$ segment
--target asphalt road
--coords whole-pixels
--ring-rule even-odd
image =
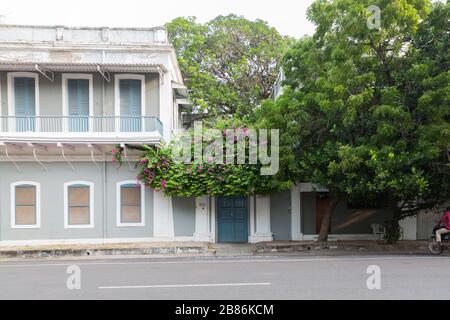
[[[446,299],[450,299],[450,257],[416,256],[366,256],[330,257],[252,257],[230,258],[204,258],[138,259],[122,258],[111,260],[70,260],[66,261],[54,260],[0,262],[0,299],[212,299]],[[369,290],[367,286],[367,279],[371,277],[370,284],[376,287],[378,271],[380,288]],[[366,273],[369,266],[377,266],[369,270],[371,274]]]

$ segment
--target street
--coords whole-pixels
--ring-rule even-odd
[[[416,256],[377,256],[363,255],[359,256],[314,257],[288,256],[266,257],[216,258],[123,258],[96,260],[51,260],[0,262],[0,299],[199,299],[450,299],[450,257]],[[379,266],[379,289],[368,290],[367,279],[372,275],[368,273],[368,266]]]

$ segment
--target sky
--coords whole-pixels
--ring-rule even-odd
[[[312,34],[315,28],[306,18],[306,10],[313,0],[188,0],[77,0],[70,1],[62,0],[1,0],[0,5],[0,22],[8,24],[64,25],[71,26],[86,26],[133,27],[149,27],[160,26],[179,16],[196,16],[199,22],[205,22],[219,15],[225,15],[231,13],[242,15],[248,19],[253,20],[258,18],[266,21],[282,34],[298,38],[306,34]]]

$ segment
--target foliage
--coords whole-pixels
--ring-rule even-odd
[[[291,39],[282,36],[265,22],[261,20],[251,21],[239,16],[231,14],[227,16],[219,16],[204,24],[198,23],[194,17],[182,18],[177,18],[166,25],[170,40],[176,51],[181,71],[186,84],[190,91],[190,100],[197,109],[197,115],[213,119],[218,115],[226,114],[241,117],[249,114],[264,99],[269,97],[280,67],[280,61]]]
[[[124,150],[120,145],[116,145],[111,151],[112,155],[112,162],[117,164],[120,167],[122,164],[123,163],[122,154]]]
[[[235,136],[233,145],[234,161],[230,164],[226,164],[222,161],[216,161],[216,153],[199,161],[184,162],[174,157],[177,153],[177,143],[183,138],[175,139],[169,146],[157,147],[144,145],[139,147],[143,152],[140,160],[137,164],[138,174],[136,178],[146,186],[158,191],[162,191],[169,196],[198,196],[207,195],[220,196],[266,194],[273,192],[286,190],[292,185],[288,182],[282,182],[271,176],[260,175],[261,164],[249,164],[249,141],[246,134],[249,129],[243,128],[243,137]],[[216,122],[216,127],[223,136],[223,144],[219,147],[225,155],[226,149],[226,135],[235,132],[226,129],[241,127],[233,127],[243,122],[234,119],[223,119]],[[238,148],[236,146],[240,139],[244,139],[246,149],[245,164],[236,164]],[[217,142],[207,138],[204,131],[202,142],[203,150]],[[191,141],[195,142],[194,132],[191,130],[185,134]],[[118,147],[116,147],[114,156],[119,164],[121,163],[121,153],[117,153]],[[191,144],[191,155],[194,155],[194,144]]]
[[[286,77],[284,93],[276,102],[266,101],[258,114],[261,124],[281,129],[280,149],[282,173],[286,179],[312,182],[329,190],[333,200],[344,196],[355,202],[383,202],[397,212],[396,220],[407,214],[412,214],[420,208],[450,196],[448,153],[450,148],[449,129],[448,35],[447,24],[438,18],[448,14],[448,5],[435,5],[430,16],[431,3],[426,0],[358,0],[315,1],[308,11],[308,18],[318,26],[314,35],[300,40],[289,50],[284,59],[284,68]],[[368,6],[375,4],[381,8],[382,29],[367,29]],[[329,227],[323,218],[319,240],[326,240]],[[429,41],[439,36],[445,36],[437,41]],[[396,209],[399,202],[402,212]]]

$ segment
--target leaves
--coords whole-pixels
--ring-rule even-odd
[[[399,202],[414,202],[420,199],[424,202],[438,203],[450,198],[450,175],[448,154],[450,149],[449,58],[449,35],[448,30],[449,4],[432,4],[425,0],[386,0],[374,1],[335,0],[314,2],[308,11],[308,18],[316,24],[315,35],[300,40],[288,50],[283,60],[286,79],[283,94],[277,101],[264,103],[258,115],[261,123],[281,130],[281,164],[286,178],[316,183],[336,194],[342,194],[359,203],[378,202],[394,208]],[[381,8],[382,30],[371,30],[365,25],[368,16],[367,7],[374,4]]]
[[[140,181],[147,187],[163,192],[169,196],[197,196],[210,195],[219,196],[265,194],[289,189],[291,185],[288,181],[281,181],[272,176],[261,175],[262,164],[249,164],[249,140],[244,137],[235,139],[235,145],[240,139],[244,139],[246,151],[244,164],[236,164],[238,149],[233,144],[234,164],[215,163],[205,158],[207,147],[218,142],[208,139],[206,130],[201,139],[203,154],[203,159],[199,162],[194,161],[186,163],[172,156],[177,152],[176,145],[179,140],[174,140],[169,146],[156,147],[144,145],[141,159],[136,164],[138,171],[136,179]],[[224,128],[230,129],[232,125],[239,125],[243,123],[236,119],[222,119],[216,123],[216,128],[225,134]],[[123,150],[116,146],[113,150],[113,158],[120,163]],[[226,139],[223,139],[222,145],[218,144],[220,152],[226,153]],[[192,136],[194,131],[187,132],[191,142],[197,138]],[[194,145],[191,145],[191,156],[194,150]]]
[[[212,120],[218,115],[228,114],[240,117],[251,114],[253,109],[259,105],[262,100],[269,97],[279,71],[281,59],[291,39],[281,36],[277,31],[262,20],[250,21],[242,17],[231,14],[227,16],[219,16],[204,24],[197,23],[195,18],[176,18],[167,25],[170,40],[176,51],[183,77],[190,91],[190,98],[198,113]]]

